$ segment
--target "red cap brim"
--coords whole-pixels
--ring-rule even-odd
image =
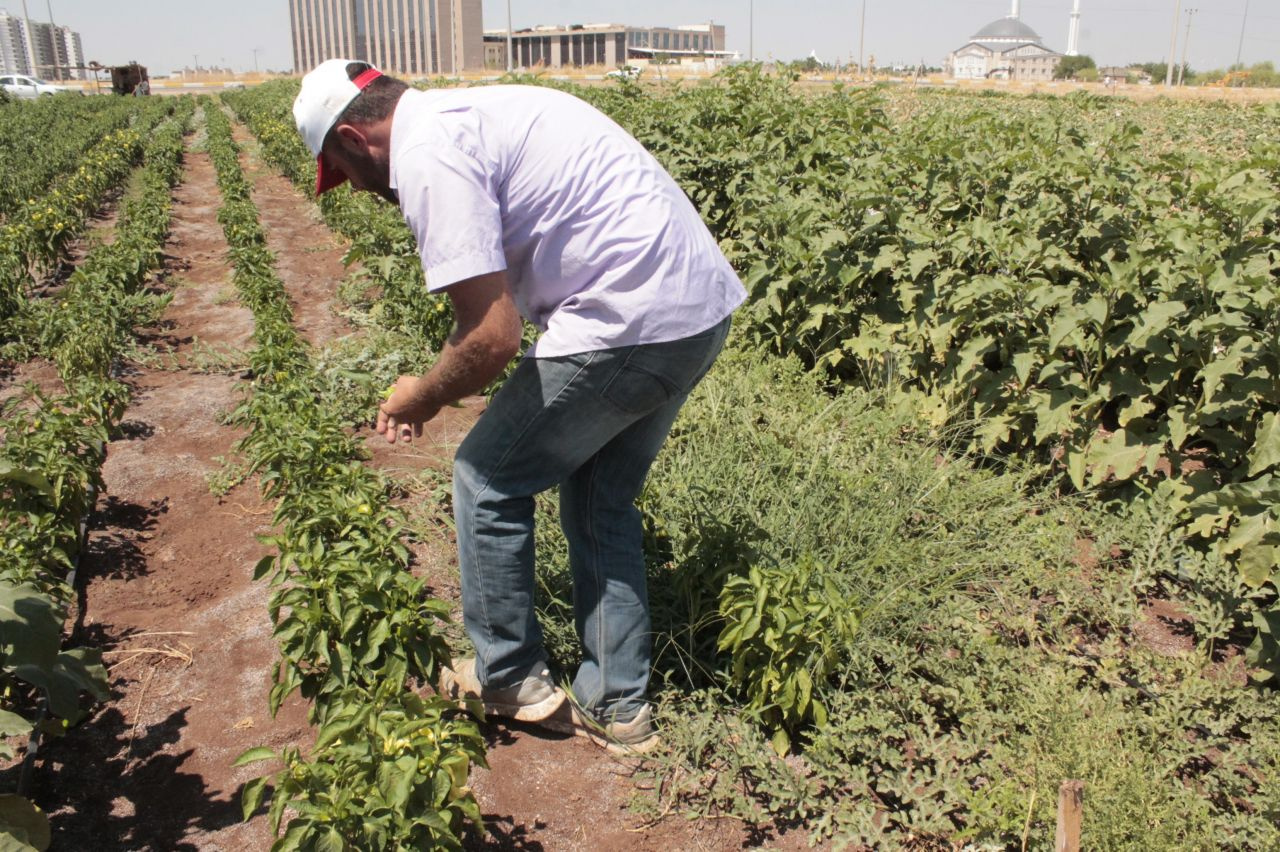
[[[331,189],[340,185],[348,180],[347,175],[339,169],[327,164],[323,154],[317,155],[317,175],[316,192],[317,196]]]

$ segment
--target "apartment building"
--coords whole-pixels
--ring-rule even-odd
[[[24,74],[51,79],[84,79],[84,59],[80,34],[68,28],[25,19],[0,9],[0,73]]]
[[[386,71],[405,76],[451,74],[484,67],[484,50],[481,0],[289,0],[295,72],[305,72],[327,59],[341,57],[368,62]]]

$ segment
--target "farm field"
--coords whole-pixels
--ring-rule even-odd
[[[2,830],[36,848],[187,849],[370,848],[1052,848],[1060,782],[1084,782],[1083,846],[1102,849],[1270,849],[1280,845],[1280,610],[1276,583],[1280,481],[1280,328],[1277,317],[1280,110],[1275,105],[866,90],[803,91],[792,82],[738,68],[703,85],[565,87],[598,105],[638,137],[685,187],[751,291],[726,354],[686,408],[642,495],[655,633],[654,701],[667,748],[640,762],[516,723],[473,723],[426,687],[451,654],[465,653],[450,529],[449,460],[485,399],[448,410],[410,450],[371,440],[370,413],[394,376],[427,368],[451,326],[447,301],[426,295],[412,238],[392,207],[341,188],[313,202],[314,165],[291,126],[291,80],[204,98],[58,99],[0,106],[0,152],[33,162],[0,185],[0,619]],[[539,528],[541,617],[555,665],[576,666],[567,560],[549,496]],[[32,146],[32,129],[56,126],[55,144]]]

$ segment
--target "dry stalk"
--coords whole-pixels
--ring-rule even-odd
[[[185,668],[191,666],[194,661],[191,647],[182,642],[182,649],[175,648],[171,645],[166,644],[161,648],[152,648],[148,647],[112,650],[102,652],[104,657],[113,654],[129,654],[125,658],[114,663],[108,667],[109,671],[143,656],[158,656],[164,658],[181,660]]]
[[[126,760],[125,772],[128,772],[132,765],[135,740],[138,727],[141,721],[141,713],[147,690],[157,668],[152,667],[149,671],[140,693],[137,708],[135,711],[135,720],[131,728],[127,753]]]
[[[234,513],[222,513],[232,517],[259,516],[271,514],[275,509],[272,507],[266,507],[260,510],[252,510],[238,502],[232,501],[232,505],[240,509],[242,514],[238,515]]]

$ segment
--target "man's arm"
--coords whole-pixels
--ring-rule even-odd
[[[521,339],[521,321],[508,287],[505,272],[499,271],[464,280],[444,289],[451,299],[457,325],[436,362],[424,377],[402,376],[396,382],[392,395],[379,407],[376,430],[392,442],[421,436],[423,424],[434,416],[442,406],[479,391],[498,376],[519,350]]]

